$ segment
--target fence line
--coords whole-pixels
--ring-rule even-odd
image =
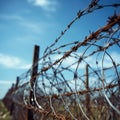
[[[106,8],[107,7],[112,7],[117,9],[120,5],[116,3],[111,5],[100,5],[99,2],[101,0],[93,0],[86,9],[78,12],[76,17],[70,22],[53,43],[44,50],[43,56],[39,58],[39,51],[37,48],[37,55],[34,50],[33,64],[31,68],[26,72],[20,76],[18,76],[16,80],[16,84],[12,86],[8,92],[3,100],[9,110],[10,110],[13,117],[13,120],[18,119],[31,120],[54,120],[52,119],[61,120],[85,120],[83,119],[91,120],[95,119],[100,120],[109,120],[113,118],[118,120],[120,116],[120,94],[120,63],[118,59],[120,57],[117,51],[113,51],[120,48],[120,16],[115,13],[112,17],[108,17],[107,24],[94,32],[93,32],[81,42],[80,41],[76,41],[55,47],[56,43],[58,42],[77,20],[88,14],[92,14],[94,11]],[[71,47],[68,51],[65,50],[68,46]],[[11,100],[11,102],[7,101]]]

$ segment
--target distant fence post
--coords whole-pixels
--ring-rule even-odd
[[[88,92],[85,97],[86,97],[85,103],[86,109],[87,114],[89,115],[90,111],[90,97],[89,92]],[[86,68],[86,82],[85,86],[87,91],[89,91],[90,90],[89,85],[89,73],[88,69],[89,65],[87,63]]]
[[[16,79],[15,89],[19,88],[18,87],[18,86],[20,79],[18,76]]]
[[[31,87],[33,89],[36,79],[36,76],[38,71],[38,67],[39,53],[39,46],[35,45],[34,47],[34,51],[33,60],[32,66],[31,79],[30,81]],[[35,101],[34,103],[34,94],[32,90],[31,90],[30,93],[30,104],[33,105],[34,105]],[[30,108],[28,111],[28,120],[34,120],[33,116],[33,112]]]

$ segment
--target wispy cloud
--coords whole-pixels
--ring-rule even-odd
[[[4,80],[0,80],[0,84],[5,85],[12,85],[10,84],[15,82],[16,81],[9,80],[5,81],[7,80],[2,81]]]
[[[101,68],[102,66],[103,63],[104,69],[105,68],[114,66],[113,65],[112,58],[113,60],[114,61],[116,65],[120,63],[119,61],[120,55],[119,53],[112,51],[114,52],[110,52],[109,55],[112,57],[110,58],[107,54],[104,58],[104,60],[103,60],[103,56],[101,55],[98,61],[96,58],[96,56],[92,56],[85,59],[83,59],[85,60],[80,62],[82,63],[80,63],[78,68],[81,69],[85,69],[86,64],[88,63],[92,68],[96,68],[97,67],[96,62],[97,60],[98,64],[98,67]],[[63,60],[62,64],[64,67],[71,66],[72,69],[76,69],[78,62],[78,60],[79,58],[76,59],[74,56],[75,55],[71,55],[74,57],[70,57],[72,56],[66,58],[66,59]],[[61,55],[56,55],[52,57],[52,60],[55,61],[61,58],[63,56]],[[75,53],[78,54],[79,56],[83,54],[81,53]],[[102,64],[102,59],[104,62],[103,62]],[[73,65],[71,64],[76,63]]]
[[[113,64],[113,60],[116,65],[119,64],[120,64],[119,57],[120,59],[120,54],[117,52],[113,51],[109,53],[109,57],[107,54],[104,56],[102,56],[99,58],[98,65],[99,68],[103,68],[101,67],[104,66],[106,68],[114,66]],[[93,65],[95,66],[95,61]],[[102,61],[103,61],[103,62],[102,63]]]
[[[79,58],[76,58],[74,54],[71,54],[72,55],[63,60],[62,64],[64,67],[67,67],[70,66],[71,69],[76,69],[78,61]],[[55,61],[61,58],[63,55],[61,54],[61,55],[56,55],[52,57],[53,61]],[[81,62],[79,66],[79,69],[84,69],[86,64],[85,62]],[[79,55],[82,55],[82,53],[75,53]],[[90,60],[89,60],[90,61]],[[73,65],[72,65],[73,64]],[[72,66],[71,65],[72,65]]]
[[[57,5],[58,5],[57,0],[28,0],[28,2],[33,4],[33,5],[41,7],[43,10],[48,11],[53,11],[51,12],[56,11]]]
[[[28,64],[23,60],[17,57],[4,54],[0,53],[0,65],[1,65],[7,68],[18,69],[26,69],[30,68],[31,64]]]
[[[24,27],[24,30],[33,32],[39,34],[43,32],[44,30],[44,24],[46,23],[41,24],[43,23],[36,23],[38,22],[34,23],[36,22],[24,21],[26,20],[19,22],[19,24],[23,29]]]
[[[47,21],[48,20],[41,21],[43,20],[37,21],[36,20],[32,18],[28,19],[29,18],[24,15],[11,13],[12,14],[4,13],[4,14],[0,14],[0,20],[4,20],[4,23],[2,23],[1,22],[0,27],[6,28],[6,30],[9,26],[13,25],[16,26],[17,29],[22,30],[20,29],[24,30],[29,31],[36,33],[43,33],[44,30],[46,33],[46,29],[47,29],[52,26],[52,29],[54,24],[54,26],[56,25],[55,22]],[[45,16],[48,18],[52,17],[51,16],[48,11],[47,13],[46,11]],[[30,13],[27,14],[30,16]],[[51,7],[50,8],[51,10]],[[38,17],[39,19],[39,16]]]
[[[20,15],[10,14],[2,14],[4,15],[0,15],[0,19],[3,19],[5,21],[11,21],[15,24],[13,25],[16,25],[16,28],[20,29],[19,30],[23,29],[24,31],[33,32],[39,34],[37,33],[42,33],[45,29],[46,27],[50,26],[48,23],[44,22],[34,22],[29,20],[25,17]],[[0,24],[1,27],[4,25]]]
[[[12,20],[21,21],[23,20],[23,17],[20,16],[15,14],[1,14],[0,17],[0,19],[8,20]]]
[[[15,83],[15,81],[11,80],[0,80],[0,91],[1,91],[0,95],[0,99],[2,99],[5,95],[7,92],[10,87],[11,89],[12,83]]]

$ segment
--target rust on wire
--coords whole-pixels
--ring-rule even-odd
[[[120,95],[119,97],[120,89],[120,64],[117,57],[119,53],[114,51],[109,51],[114,49],[120,49],[120,15],[115,14],[108,18],[106,25],[91,33],[81,41],[73,41],[70,43],[66,43],[59,46],[56,45],[59,41],[77,20],[81,20],[83,16],[94,13],[94,11],[110,7],[116,8],[120,6],[119,3],[104,5],[99,4],[99,0],[92,0],[92,1],[87,8],[78,11],[75,17],[66,27],[54,41],[51,45],[46,48],[42,56],[39,59],[39,46],[36,45],[34,51],[33,64],[31,68],[26,72],[21,75],[22,76],[17,77],[16,84],[12,86],[8,92],[3,100],[14,119],[18,119],[33,120],[43,119],[56,120],[84,120],[101,119],[105,120],[113,118],[119,120],[120,114]],[[21,112],[17,112],[18,109]]]

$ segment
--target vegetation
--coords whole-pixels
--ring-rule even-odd
[[[11,120],[11,118],[10,114],[4,105],[1,99],[0,101],[0,120]]]
[[[78,12],[77,16],[73,21],[69,23],[67,27],[55,41],[51,46],[47,48],[43,56],[34,63],[33,63],[32,68],[17,78],[16,84],[11,87],[3,99],[5,106],[0,102],[0,116],[1,116],[0,120],[10,120],[9,112],[5,108],[5,107],[9,110],[13,120],[25,120],[29,119],[40,120],[114,120],[120,120],[120,74],[120,64],[115,59],[117,58],[109,52],[114,48],[120,48],[120,14],[119,16],[115,13],[113,16],[109,17],[106,25],[100,28],[94,32],[90,32],[90,35],[86,37],[83,41],[79,41],[59,46],[59,47],[54,49],[52,48],[72,25],[78,19],[82,16],[91,13],[96,10],[101,9],[105,7],[116,7],[120,6],[120,4],[106,5],[99,5],[98,2],[100,0],[92,0],[88,8]],[[60,55],[64,56],[54,61],[52,58],[54,54]],[[84,62],[86,64],[85,75],[78,66],[83,66]],[[70,65],[66,66],[65,67],[64,62],[68,58],[70,59],[71,56]],[[73,45],[71,49],[63,52],[62,48],[68,47],[68,45]],[[35,52],[33,61],[37,58],[39,53],[37,48]],[[78,54],[77,50],[81,48],[84,54]],[[88,58],[95,61],[91,63],[87,60]],[[77,65],[75,69],[72,69],[73,65]],[[107,62],[110,62],[108,66],[106,66]],[[69,74],[70,80],[67,77]],[[41,62],[43,64],[37,64]],[[96,64],[95,66],[92,64]],[[84,46],[84,52],[83,50]]]

